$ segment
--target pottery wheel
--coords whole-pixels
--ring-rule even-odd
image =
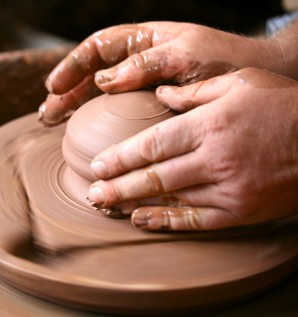
[[[1,172],[0,197],[0,275],[7,282],[17,288],[47,300],[77,308],[100,312],[141,315],[174,314],[193,312],[199,313],[212,310],[244,299],[259,293],[281,280],[296,269],[298,260],[298,221],[296,217],[262,225],[216,232],[194,233],[153,233],[145,232],[133,227],[128,220],[118,220],[105,218],[90,207],[83,197],[74,197],[69,190],[69,184],[65,184],[65,175],[72,172],[66,167],[61,151],[61,144],[66,126],[44,130],[37,122],[35,113],[11,122],[0,128],[0,168]],[[68,175],[67,179],[73,178],[72,186],[76,186],[76,175]]]

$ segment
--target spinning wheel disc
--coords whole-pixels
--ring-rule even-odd
[[[59,303],[85,309],[111,313],[154,315],[163,313],[176,314],[189,311],[198,313],[238,301],[260,292],[282,279],[296,269],[298,256],[297,217],[259,226],[226,230],[214,233],[147,233],[131,226],[129,220],[114,220],[103,217],[91,208],[85,200],[85,194],[75,192],[77,176],[67,169],[61,155],[61,144],[65,126],[44,131],[36,122],[36,115],[33,114],[11,122],[0,129],[0,142],[1,154],[0,167],[3,180],[0,186],[1,197],[0,206],[0,276],[9,283],[31,294]],[[21,184],[16,175],[20,175],[28,197],[29,205],[23,194]]]

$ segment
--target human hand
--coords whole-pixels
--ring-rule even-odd
[[[298,83],[294,80],[259,69],[249,68],[182,87],[163,86],[158,88],[156,94],[159,100],[173,109],[184,113],[156,125],[119,144],[104,151],[95,158],[92,164],[93,171],[100,180],[92,185],[89,192],[89,199],[101,208],[107,208],[127,201],[132,213],[132,224],[150,230],[210,230],[258,223],[293,215],[298,209]]]
[[[46,85],[50,93],[48,99],[39,108],[40,121],[47,126],[55,125],[66,120],[75,109],[103,91],[111,93],[133,90],[146,86],[167,83],[182,85],[188,84],[233,71],[240,68],[251,66],[266,68],[279,71],[280,50],[278,45],[273,41],[267,41],[263,39],[253,39],[195,24],[170,22],[149,22],[139,24],[114,26],[95,33],[85,40],[64,59],[53,71],[47,80]]]

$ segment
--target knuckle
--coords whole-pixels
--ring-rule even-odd
[[[161,214],[161,228],[169,230],[180,230],[195,231],[201,229],[201,222],[199,214],[196,212],[195,208],[189,207],[173,207],[171,208],[166,208]]]
[[[146,178],[144,179],[148,180],[146,182],[149,186],[149,193],[152,194],[156,194],[163,193],[165,192],[163,184],[157,173],[155,172],[153,168],[147,168],[145,174],[146,172]]]
[[[213,112],[211,116],[208,117],[207,126],[210,130],[210,131],[214,133],[218,132],[222,133],[226,131],[228,132],[230,131],[229,129],[234,122],[238,120],[239,120],[239,118],[238,114],[237,114],[232,111],[227,110],[223,111],[220,109],[218,109]]]
[[[117,203],[125,201],[125,195],[123,194],[120,186],[117,186],[117,183],[111,181],[109,185],[109,190],[106,196],[106,201],[105,203],[106,207],[109,207]]]
[[[145,57],[140,53],[135,53],[131,55],[129,59],[130,63],[130,67],[133,68],[139,69],[143,69],[143,68],[145,64]]]
[[[201,218],[200,220],[200,215],[197,209],[192,208],[188,208],[183,212],[183,216],[186,227],[190,229],[191,230],[198,230],[202,229]]]
[[[195,100],[198,95],[200,95],[201,89],[206,82],[207,81],[201,81],[199,82],[198,82],[188,86],[187,89],[187,93],[189,97],[191,100]]]
[[[153,130],[153,132],[148,135],[143,142],[140,143],[139,148],[139,154],[141,158],[148,162],[156,162],[160,161],[163,156],[163,150],[161,141],[161,134],[159,126],[156,126]]]
[[[249,215],[254,206],[255,194],[252,189],[252,185],[249,181],[239,180],[225,185],[224,196],[225,194],[225,200],[227,204],[228,209],[241,216]]]
[[[235,148],[241,146],[237,140],[237,137],[230,127],[232,126],[234,118],[230,114],[225,113],[214,116],[205,122],[203,128],[206,134],[206,139],[203,143],[204,153],[205,151],[206,166],[213,175],[220,180],[229,178],[241,169],[241,161],[239,158],[238,151],[235,151]]]
[[[235,156],[228,152],[223,152],[225,153],[218,153],[218,156],[214,157],[211,156],[211,157],[207,164],[210,173],[216,177],[219,180],[227,179],[233,176],[239,169],[239,161]]]
[[[157,79],[161,76],[162,70],[167,66],[168,62],[168,61],[167,57],[161,56],[158,54],[151,54],[143,52],[139,52],[141,53],[136,53],[130,56],[131,67],[135,68],[142,71],[143,75],[144,76],[148,76],[147,80],[151,79],[151,81]]]
[[[122,155],[120,151],[115,150],[113,154],[114,154],[113,163],[114,164],[110,164],[111,167],[113,172],[113,176],[115,174],[117,175],[126,171],[129,170],[129,167],[126,161],[125,160],[124,155]]]

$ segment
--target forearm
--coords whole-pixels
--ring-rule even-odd
[[[256,61],[260,64],[255,66],[265,68],[275,72],[291,78],[298,79],[298,18],[292,22],[285,28],[279,31],[272,36],[267,38],[263,38],[255,39],[256,43],[254,53],[256,57]]]
[[[277,33],[274,37],[278,43],[281,49],[282,53],[282,57],[284,66],[281,70],[282,74],[293,78],[298,79],[298,19],[294,20],[287,28]]]

